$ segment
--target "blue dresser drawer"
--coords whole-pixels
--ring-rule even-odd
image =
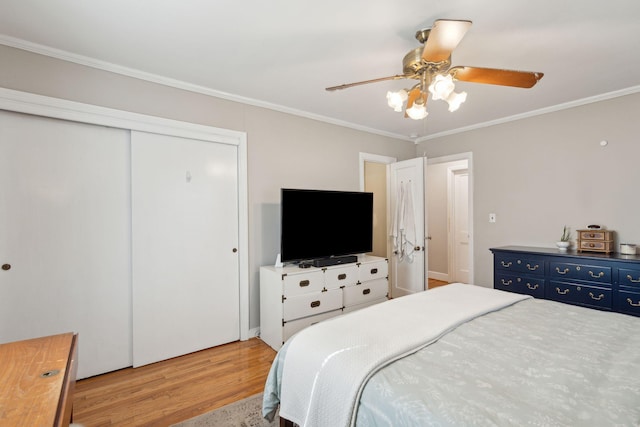
[[[546,290],[545,297],[556,301],[567,303],[583,305],[598,308],[612,310],[612,291],[610,288],[590,286],[586,286],[581,284],[551,281]]]
[[[504,290],[517,293],[530,295],[537,298],[544,298],[545,293],[544,290],[545,281],[543,277],[536,277],[505,274],[499,273],[496,277],[494,284],[496,289]]]
[[[611,267],[590,265],[559,262],[550,262],[549,267],[549,274],[552,279],[573,280],[578,280],[601,283],[612,284],[612,276]]]
[[[496,270],[500,270],[539,275],[544,275],[544,261],[539,258],[533,257],[525,257],[503,256],[496,256],[495,263]]]
[[[547,248],[516,246],[507,246],[490,249],[494,256],[493,269],[493,287],[497,289],[531,295],[535,297],[596,309],[619,312],[640,317],[640,255],[626,255],[613,252],[609,254],[581,252],[574,250],[560,251],[556,248]]]
[[[618,304],[618,311],[623,313],[635,315],[640,317],[640,292],[636,292],[622,291],[623,290],[617,292]]]
[[[630,286],[640,288],[640,269],[626,269],[620,268],[618,274],[618,283],[623,286]]]

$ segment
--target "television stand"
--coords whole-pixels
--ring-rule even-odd
[[[260,267],[260,338],[277,351],[287,339],[299,331],[320,321],[385,301],[389,292],[388,275],[388,262],[385,258],[367,255],[359,257],[357,262],[319,268],[313,266],[303,269],[293,264],[278,268],[271,266]]]

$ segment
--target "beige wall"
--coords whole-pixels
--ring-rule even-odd
[[[616,251],[618,242],[640,243],[640,200],[638,188],[640,181],[640,121],[637,113],[640,109],[640,93],[625,96],[423,142],[418,145],[416,153],[423,154],[430,158],[465,152],[473,152],[474,196],[474,250],[475,284],[492,286],[492,256],[488,248],[505,245],[519,245],[552,247],[559,238],[565,224],[576,230],[590,224],[599,224],[617,232]],[[490,212],[497,213],[497,222],[492,224],[487,221]],[[599,144],[606,139],[609,145],[603,147]]]
[[[365,185],[364,190],[375,194],[374,200],[373,233],[373,250],[370,254],[387,258],[387,243],[389,239],[387,231],[387,164],[371,162],[364,162],[365,174]]]
[[[256,328],[259,323],[259,265],[273,264],[279,249],[279,200],[281,187],[330,189],[359,191],[359,153],[364,152],[397,158],[401,160],[415,157],[415,147],[413,143],[354,130],[291,115],[166,86],[84,66],[0,45],[0,87],[128,111],[246,132],[248,142],[250,321],[250,328]]]

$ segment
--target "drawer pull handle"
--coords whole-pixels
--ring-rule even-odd
[[[536,290],[539,286],[538,284],[532,285],[529,283],[527,283],[527,287],[531,290]]]
[[[565,295],[569,293],[569,289],[564,289],[566,290],[562,291],[557,287],[556,288],[557,293],[561,295]]]
[[[376,268],[372,268],[370,271],[371,274],[375,274],[378,273],[378,269]]]
[[[367,295],[372,291],[369,289],[365,289],[362,291],[363,295]]]
[[[640,301],[639,299],[638,303],[632,303],[634,302],[630,299],[632,298],[627,298],[627,301],[631,306],[636,307],[640,307]]]
[[[637,280],[633,279],[634,278],[630,275],[627,275],[627,278],[630,282],[635,283],[640,283],[640,276]]]
[[[310,282],[309,280],[303,280],[299,282],[299,286],[302,287],[304,287],[309,286]]]
[[[310,306],[311,308],[315,308],[320,306],[320,301],[318,300],[316,301],[311,302]]]
[[[562,274],[567,274],[570,270],[569,268],[565,268],[562,272],[559,268],[560,267],[556,267],[556,269],[557,273]]]
[[[589,296],[594,300],[599,301],[603,299],[604,298],[604,294],[601,294],[597,297],[594,296],[593,293],[589,292]]]
[[[536,265],[532,267],[530,264],[527,264],[527,267],[530,271],[534,271],[538,269],[539,267],[539,265]]]
[[[591,271],[589,271],[589,275],[593,278],[602,278],[604,276],[604,272],[601,271],[598,275],[596,275]]]
[[[512,264],[512,262],[505,263],[504,261],[501,261],[502,266],[507,268],[511,266]]]
[[[505,279],[501,279],[502,284],[506,286],[510,286],[508,285],[512,284],[512,280],[505,281]]]
[[[338,275],[338,280],[342,280],[346,279],[347,275],[344,273]]]

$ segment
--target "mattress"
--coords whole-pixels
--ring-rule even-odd
[[[364,384],[356,406],[353,424],[360,426],[431,426],[490,425],[598,426],[607,425],[640,426],[640,319],[622,314],[602,312],[545,300],[528,299],[474,318],[459,325],[430,344],[390,364],[380,367]],[[268,414],[279,401],[281,381],[288,345],[284,345],[277,357],[265,389],[264,413]],[[424,322],[431,322],[429,313],[424,312]]]

